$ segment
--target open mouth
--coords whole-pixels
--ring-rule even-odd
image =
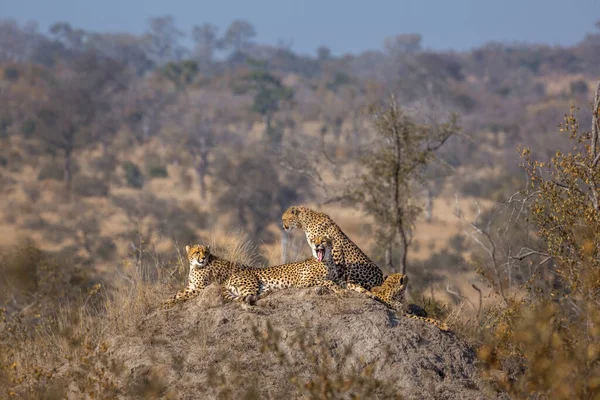
[[[318,261],[322,261],[325,253],[324,249],[317,249],[316,252]]]

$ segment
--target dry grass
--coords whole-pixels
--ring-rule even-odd
[[[120,371],[118,361],[107,356],[106,341],[109,337],[131,331],[166,295],[172,275],[163,273],[167,268],[162,264],[146,264],[127,274],[121,272],[108,288],[99,283],[91,284],[82,282],[83,286],[69,287],[62,279],[58,285],[48,278],[61,278],[47,272],[54,265],[52,260],[28,242],[11,251],[0,252],[2,272],[6,282],[14,289],[10,296],[16,301],[31,301],[31,305],[20,309],[16,312],[9,312],[4,308],[0,316],[0,392],[4,395],[32,398],[61,398],[66,392],[76,386],[78,391],[92,397],[110,398],[118,392],[115,381]],[[63,296],[57,295],[59,290],[70,291]]]
[[[152,325],[157,313],[162,313],[157,308],[172,291],[184,286],[187,267],[184,254],[178,252],[178,256],[166,261],[158,255],[149,255],[141,265],[121,265],[109,285],[86,283],[64,302],[52,297],[38,299],[48,304],[47,309],[28,313],[2,313],[0,333],[0,393],[17,398],[63,398],[69,394],[76,397],[113,398],[119,396],[145,398],[177,396],[176,388],[169,388],[159,365],[140,376],[130,377],[122,359],[111,351],[111,347],[118,338],[138,336],[141,325]],[[299,328],[295,337],[284,351],[279,344],[281,333],[267,325],[254,331],[255,338],[268,359],[280,363],[281,379],[290,382],[290,393],[308,398],[368,397],[374,393],[380,398],[398,398],[397,393],[391,389],[392,382],[376,379],[373,374],[380,374],[387,361],[382,358],[370,364],[358,359],[350,349],[337,349],[335,358],[329,351],[337,346],[336,342]],[[233,393],[256,399],[263,389],[256,386],[260,378],[250,379],[253,372],[230,363],[229,369],[215,371],[205,389],[219,398],[225,398]],[[238,262],[252,263],[258,256],[255,247],[240,232],[226,236],[221,234],[211,240],[219,255]],[[38,254],[37,258],[10,258],[8,265],[19,271],[38,263],[45,254],[28,245],[25,254]],[[195,327],[193,336],[209,350],[216,344],[208,343],[208,333]],[[339,312],[355,313],[351,306],[339,308]],[[217,348],[226,349],[236,345],[234,341]],[[200,301],[214,303],[202,295]],[[134,259],[126,259],[125,264],[132,264]],[[300,235],[297,240],[305,241]]]
[[[211,247],[211,251],[215,253],[218,256],[231,261],[251,266],[256,266],[261,264],[262,260],[260,259],[258,246],[251,241],[248,236],[243,230],[240,229],[231,233],[227,232],[215,233],[214,230],[210,236],[210,242],[208,243]]]

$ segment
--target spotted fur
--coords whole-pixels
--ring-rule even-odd
[[[382,285],[374,287],[370,290],[367,290],[358,285],[351,284],[347,284],[347,288],[364,294],[371,298],[381,302],[391,308],[402,313],[406,317],[426,322],[434,325],[444,332],[449,330],[447,324],[432,318],[426,318],[407,313],[407,309],[405,299],[405,294],[408,282],[408,276],[400,273],[394,273],[387,277]]]
[[[320,286],[326,286],[336,291],[338,288],[335,282],[338,277],[337,270],[331,256],[332,245],[330,238],[314,236],[311,241],[311,249],[313,253],[313,257],[304,261],[289,263],[271,267],[240,271],[232,275],[222,288],[223,297],[230,300],[246,302],[253,305],[261,297],[273,290],[296,287],[301,288]]]
[[[186,301],[199,295],[201,291],[212,283],[222,284],[235,272],[251,269],[251,267],[223,259],[211,253],[208,245],[185,246],[185,248],[190,266],[188,280],[188,286],[168,299],[162,306],[166,308],[178,303]]]
[[[282,216],[282,223],[285,230],[296,228],[303,230],[309,243],[317,236],[329,236],[332,241],[332,256],[342,281],[360,286],[368,290],[383,283],[383,274],[379,267],[367,257],[365,253],[352,241],[344,233],[334,221],[327,215],[302,206],[290,206]]]

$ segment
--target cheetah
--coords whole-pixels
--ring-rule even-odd
[[[163,303],[163,308],[167,308],[175,304],[189,300],[199,295],[202,289],[215,282],[221,285],[235,272],[252,269],[252,267],[226,260],[215,255],[210,252],[210,246],[206,245],[195,245],[191,246],[187,245],[185,248],[190,265],[188,280],[188,286],[184,289],[178,292]]]
[[[434,325],[444,332],[450,330],[447,324],[432,318],[427,318],[414,315],[407,313],[407,309],[405,301],[405,293],[408,282],[408,276],[401,273],[394,273],[387,277],[382,285],[374,287],[370,290],[366,290],[360,286],[352,284],[347,284],[347,288],[364,294],[371,298],[381,302],[393,310],[401,312],[406,317],[423,321]]]
[[[367,257],[365,253],[352,241],[344,233],[334,221],[326,214],[312,210],[303,206],[290,206],[282,216],[282,223],[284,231],[296,228],[304,230],[309,245],[315,236],[329,236],[332,241],[332,257],[342,281],[358,285],[368,290],[372,288],[383,284],[383,274],[379,267]]]
[[[337,269],[332,260],[331,254],[332,244],[328,237],[315,236],[310,240],[313,257],[304,261],[289,263],[271,267],[240,271],[232,275],[222,288],[222,294],[225,299],[245,302],[251,305],[272,290],[290,288],[305,288],[318,286],[327,287],[335,292],[340,289],[336,283],[338,278]]]

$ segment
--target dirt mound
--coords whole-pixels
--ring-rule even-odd
[[[124,362],[126,379],[135,393],[154,391],[161,396],[185,399],[200,398],[347,398],[353,393],[368,398],[473,399],[484,398],[474,364],[475,353],[452,333],[445,333],[425,323],[396,315],[377,302],[352,292],[338,294],[324,293],[317,289],[289,290],[276,292],[259,301],[255,308],[221,302],[216,288],[210,286],[198,299],[166,311],[160,310],[146,317],[132,335],[112,338],[109,353]]]

